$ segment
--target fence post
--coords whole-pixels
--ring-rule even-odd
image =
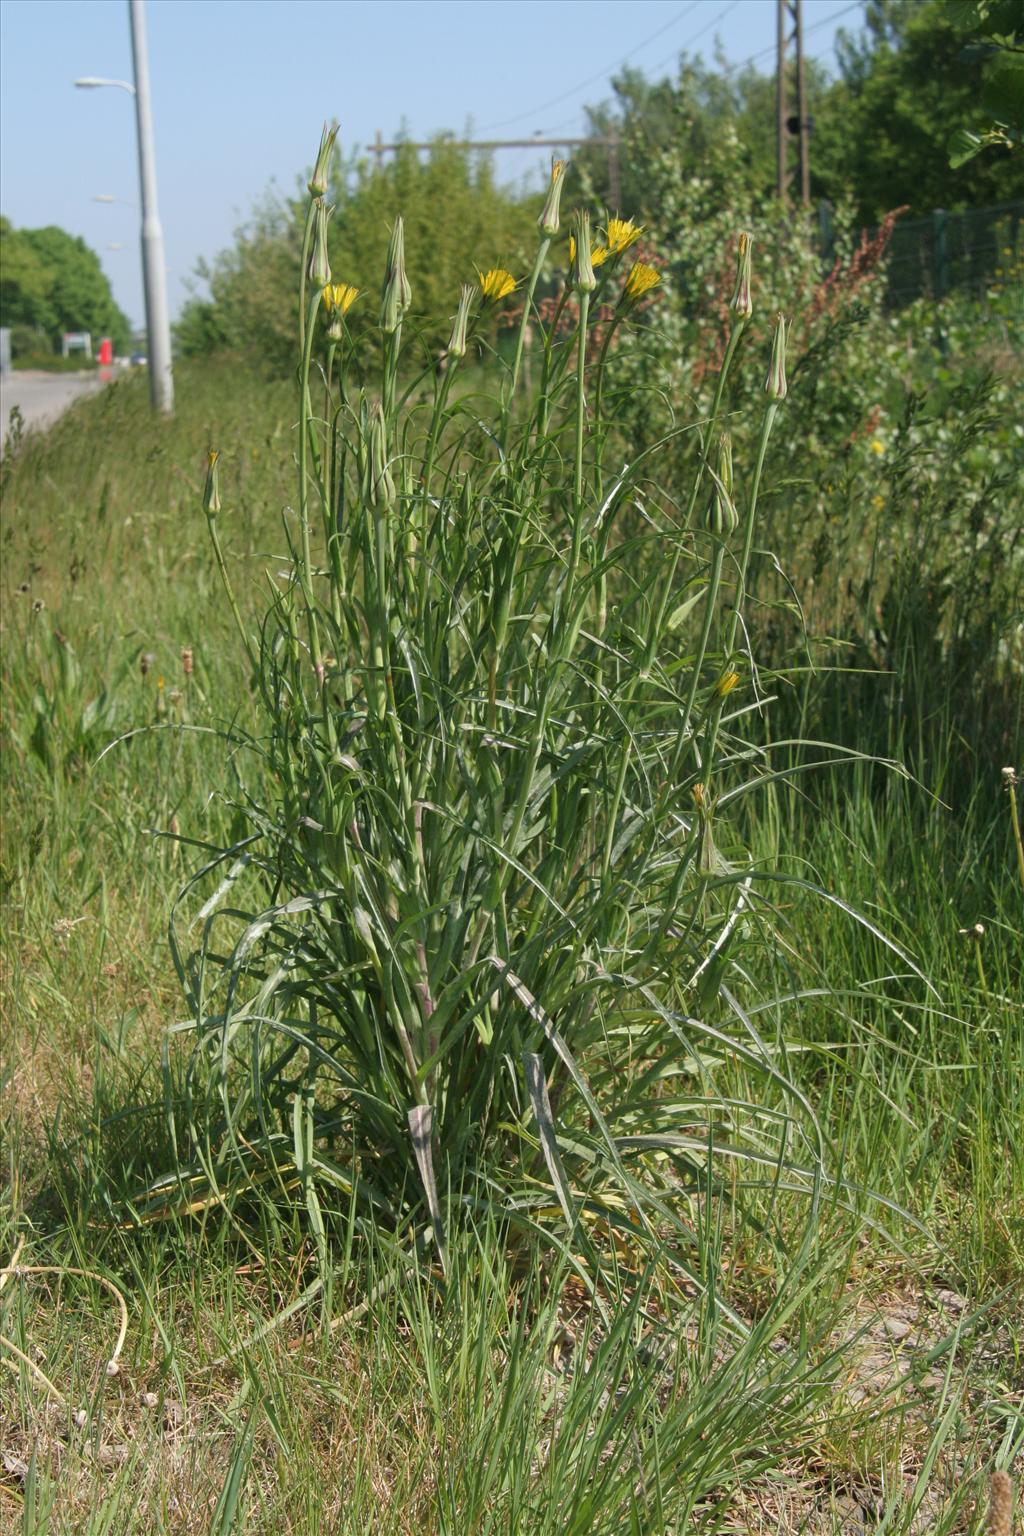
[[[826,199],[820,199],[818,205],[819,236],[823,265],[830,269],[834,261],[835,251],[835,232],[832,207],[831,203]]]
[[[942,209],[935,209],[932,214],[933,226],[933,280],[934,296],[936,300],[942,299],[949,290],[948,218],[947,212]]]

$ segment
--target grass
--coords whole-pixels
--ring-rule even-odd
[[[615,1262],[596,1289],[551,1244],[518,1242],[486,1207],[448,1232],[448,1276],[417,1256],[410,1227],[369,1223],[343,1194],[326,1202],[320,1238],[301,1185],[285,1172],[273,1200],[242,1184],[218,1204],[200,1182],[193,1213],[153,1188],[176,1162],[165,1096],[184,1093],[186,1054],[166,1030],[185,1010],[165,939],[170,900],[195,866],[196,851],[166,833],[229,847],[244,831],[236,803],[262,781],[218,732],[258,730],[258,703],[203,535],[202,449],[218,441],[233,505],[222,531],[245,623],[260,613],[262,569],[285,557],[278,512],[292,495],[292,391],[248,383],[237,369],[204,369],[182,379],[176,420],[155,423],[136,379],[74,408],[44,440],[30,439],[4,467],[4,946],[5,1262],[63,1267],[65,1274],[7,1276],[0,1298],[0,1332],[6,1339],[0,1506],[7,1526],[25,1532],[574,1532],[849,1531],[857,1508],[888,1533],[979,1531],[988,1471],[1020,1466],[1024,1198],[1021,900],[1002,764],[979,751],[975,794],[950,809],[904,779],[857,762],[740,798],[721,855],[744,843],[761,869],[780,868],[844,897],[915,958],[929,989],[868,930],[790,883],[742,951],[753,1029],[820,1123],[834,1156],[803,1265],[788,1265],[808,1230],[805,1179],[780,1171],[765,1183],[712,1155],[722,1124],[701,1111],[701,1074],[676,1079],[684,1122],[707,1153],[679,1205],[694,1276],[685,1282],[625,1235],[592,1228]],[[759,1063],[727,1051],[704,1068],[715,1101],[755,1105],[777,1153],[783,1103]],[[74,1268],[112,1279],[128,1304],[129,1328],[117,1376],[105,1374],[120,1322],[115,1297]],[[101,756],[106,743],[142,725],[157,726]],[[832,737],[858,745],[856,717]]]

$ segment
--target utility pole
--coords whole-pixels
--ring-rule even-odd
[[[621,141],[615,133],[603,137],[581,138],[534,138],[515,140],[495,140],[477,141],[442,139],[431,142],[404,141],[393,143],[385,143],[381,132],[378,128],[374,142],[368,149],[376,158],[376,171],[382,170],[384,154],[402,149],[429,150],[440,145],[454,149],[489,151],[517,148],[555,148],[564,149],[584,145],[606,147],[610,206],[616,212],[621,212],[621,164],[620,157]]]
[[[801,202],[805,207],[810,201],[809,137],[813,123],[807,112],[802,23],[802,0],[777,0],[777,192],[784,205],[788,203],[793,172],[790,163],[789,145],[795,140],[797,145],[797,168]],[[792,67],[787,63],[790,44],[794,46],[794,59]]]
[[[147,342],[151,400],[154,409],[169,414],[173,409],[173,383],[163,235],[158,213],[148,65],[143,0],[129,0],[137,124],[142,215],[142,250],[147,330]]]

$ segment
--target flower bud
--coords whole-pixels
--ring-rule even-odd
[[[746,232],[740,232],[738,240],[736,283],[729,309],[740,319],[747,319],[752,315],[751,275],[752,239]]]
[[[393,505],[395,498],[395,488],[388,464],[387,443],[387,425],[381,401],[376,400],[371,407],[369,417],[370,485],[370,501],[372,506],[386,510]]]
[[[203,510],[210,518],[220,512],[221,506],[219,491],[217,464],[220,456],[218,450],[210,450],[208,457],[208,465],[207,474],[203,496]]]
[[[731,436],[723,431],[718,437],[715,484],[707,516],[707,528],[717,539],[725,538],[736,529],[738,517],[733,500],[733,466]]]
[[[740,676],[738,672],[730,669],[724,673],[716,680],[713,691],[716,696],[723,699],[737,687],[740,682]]]
[[[575,235],[573,244],[572,261],[573,267],[572,280],[575,291],[590,293],[596,288],[597,284],[593,269],[590,220],[589,212],[579,211],[574,216]]]
[[[321,289],[332,280],[328,255],[327,228],[333,209],[328,209],[322,197],[316,200],[314,207],[314,228],[307,275],[310,282],[314,287]]]
[[[787,385],[785,369],[786,351],[785,317],[779,313],[774,334],[769,372],[765,384],[765,391],[771,400],[779,401],[785,398],[787,393]]]
[[[386,334],[393,334],[398,328],[412,301],[412,291],[406,274],[404,256],[404,224],[400,215],[396,219],[389,246],[382,298],[381,327]]]
[[[467,349],[467,332],[471,305],[476,291],[472,284],[462,284],[458,308],[447,349],[448,355],[453,359],[463,358]]]
[[[329,129],[325,122],[314,169],[308,185],[309,192],[315,198],[323,197],[327,190],[329,169],[333,149],[339,129],[337,124]]]
[[[564,178],[567,166],[566,162],[559,160],[552,160],[550,184],[546,201],[538,222],[543,235],[549,238],[558,233],[560,226],[560,203]]]

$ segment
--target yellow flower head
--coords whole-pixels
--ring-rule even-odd
[[[627,276],[623,291],[623,300],[632,305],[661,282],[661,274],[650,264],[638,261],[633,263]]]
[[[872,499],[872,506],[877,511],[881,511],[885,505],[885,497],[880,494],[876,494]]]
[[[740,681],[740,674],[734,670],[730,670],[720,676],[714,686],[714,691],[718,696],[723,698],[733,691]]]
[[[352,286],[344,283],[326,285],[323,290],[322,297],[324,307],[327,314],[331,315],[336,312],[342,316],[346,314],[357,297],[359,290]]]
[[[512,274],[503,269],[491,269],[484,273],[478,273],[479,285],[483,299],[487,302],[498,302],[513,293],[516,286],[516,282]]]
[[[632,219],[626,220],[616,218],[608,220],[607,231],[607,242],[611,254],[618,255],[625,251],[637,241],[643,232],[643,227],[635,225]]]
[[[871,451],[875,454],[879,456],[885,453],[885,446],[881,439],[876,437],[871,440],[870,447]]]
[[[603,245],[592,246],[591,253],[591,268],[596,268],[606,261],[611,253],[607,247]],[[569,256],[570,266],[574,266],[576,254],[576,243],[574,237],[570,235],[569,240]]]

